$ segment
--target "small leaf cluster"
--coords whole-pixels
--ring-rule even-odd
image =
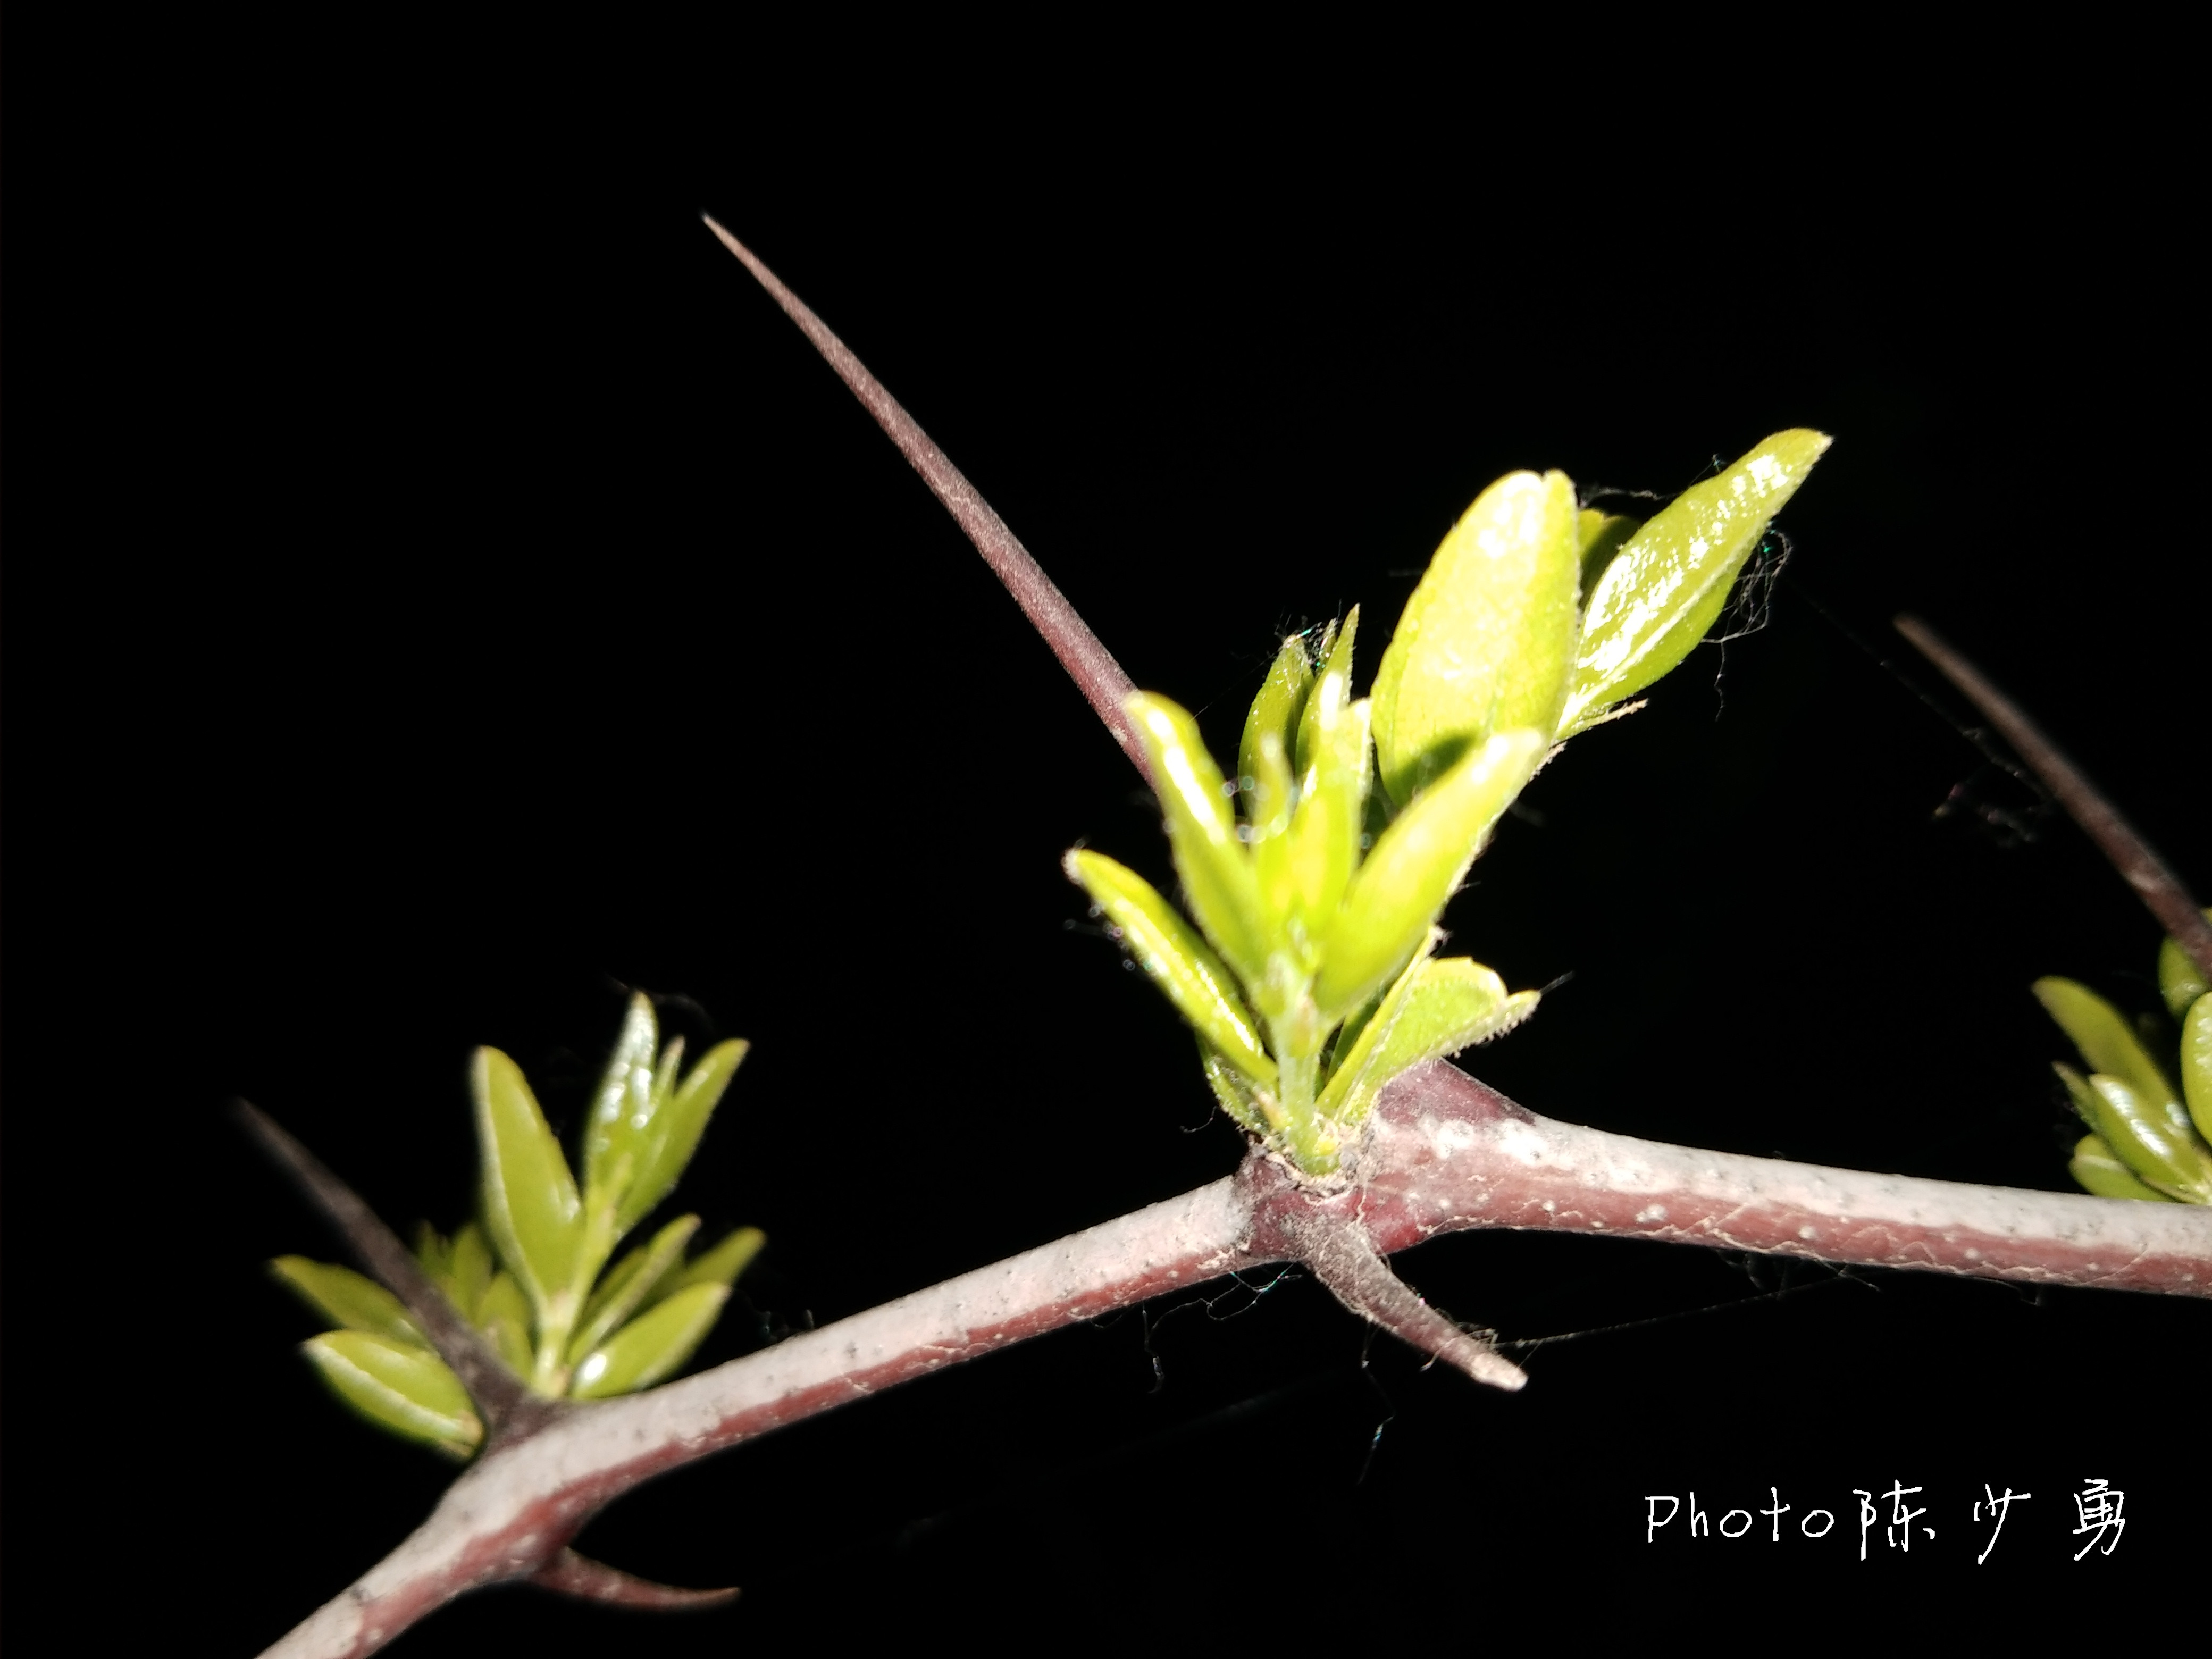
[[[1509,994],[1495,972],[1468,958],[1437,958],[1438,915],[1505,811],[1559,743],[1619,714],[1703,639],[1771,521],[1830,442],[1802,429],[1776,434],[1643,523],[1581,507],[1565,474],[1515,472],[1485,489],[1443,540],[1400,620],[1365,698],[1352,696],[1359,610],[1316,635],[1285,639],[1247,714],[1234,779],[1224,777],[1188,713],[1164,697],[1139,692],[1127,705],[1152,767],[1189,921],[1133,870],[1089,849],[1070,852],[1064,866],[1120,940],[1198,1033],[1206,1076],[1226,1112],[1310,1176],[1335,1172],[1383,1085],[1409,1066],[1499,1034],[1534,1011],[1536,993]]]
[[[2158,962],[2158,980],[2168,1011],[2179,1023],[2179,1085],[2140,1035],[2112,1005],[2075,981],[2054,976],[2036,981],[2033,992],[2074,1043],[2089,1068],[2087,1076],[2061,1062],[2053,1066],[2076,1111],[2091,1131],[2078,1142],[2069,1169],[2087,1191],[2106,1197],[2212,1205],[2212,995],[2199,969],[2170,938],[2162,943]]]
[[[512,1370],[539,1395],[591,1400],[648,1388],[680,1367],[714,1327],[736,1278],[765,1242],[759,1230],[742,1227],[697,1257],[685,1256],[701,1218],[683,1214],[609,1265],[616,1246],[666,1197],[686,1166],[748,1045],[726,1041],[684,1073],[681,1036],[659,1048],[653,1006],[642,994],[634,998],[583,1130],[581,1188],[522,1073],[508,1056],[489,1047],[476,1051],[471,1072],[483,1168],[480,1218],[447,1238],[424,1225],[416,1251],[426,1274]],[[388,1289],[347,1268],[287,1255],[270,1264],[276,1276],[340,1328],[307,1341],[304,1351],[337,1394],[373,1422],[459,1458],[481,1444],[484,1426],[460,1381],[433,1351],[417,1323]]]

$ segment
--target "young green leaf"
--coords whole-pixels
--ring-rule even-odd
[[[2080,1185],[2095,1196],[2148,1201],[2172,1202],[2179,1201],[2144,1184],[2122,1163],[2100,1135],[2093,1133],[2080,1139],[2069,1164],[2069,1171]]]
[[[416,1346],[366,1331],[347,1330],[326,1334],[305,1343],[302,1349],[336,1392],[369,1421],[459,1459],[470,1455],[483,1439],[483,1425],[460,1382],[434,1354]]]
[[[1819,432],[1795,428],[1771,436],[1718,476],[1686,491],[1636,532],[1611,559],[1584,604],[1580,647],[1565,706],[1555,729],[1562,738],[1599,722],[1611,707],[1652,684],[1681,661],[1719,617],[1735,578],[1775,517],[1832,441]]]
[[[1509,994],[1496,972],[1467,957],[1418,960],[1360,1033],[1320,1099],[1320,1112],[1341,1122],[1354,1123],[1365,1117],[1380,1090],[1399,1074],[1425,1060],[1443,1057],[1507,1031],[1534,1012],[1540,997],[1532,992]]]
[[[2191,1005],[2212,989],[2192,959],[2170,938],[2162,940],[2158,958],[2158,975],[2161,994],[2171,1013],[2179,1019]],[[2207,921],[2212,922],[2212,908],[2204,912]]]
[[[342,1266],[318,1263],[299,1255],[286,1255],[270,1261],[271,1273],[322,1314],[344,1328],[372,1333],[428,1348],[422,1333],[396,1296],[372,1279]]]
[[[1335,913],[1358,861],[1363,810],[1370,783],[1369,770],[1370,704],[1365,700],[1339,708],[1329,691],[1339,682],[1333,672],[1310,704],[1310,708],[1327,702],[1311,736],[1306,786],[1291,824],[1283,858],[1290,912],[1300,917],[1309,929],[1318,933]]]
[[[622,1029],[593,1100],[583,1139],[584,1202],[587,1210],[616,1209],[637,1175],[646,1139],[661,1097],[656,1088],[657,1023],[650,1000],[641,993],[633,997]]]
[[[522,1285],[542,1330],[556,1300],[574,1293],[583,1234],[582,1208],[569,1168],[519,1066],[500,1050],[478,1048],[471,1071],[483,1170],[483,1218],[503,1261]]]
[[[511,1274],[502,1271],[493,1277],[480,1303],[475,1321],[497,1354],[518,1376],[529,1376],[532,1369],[532,1312],[518,1282]]]
[[[2212,1143],[2212,993],[2197,998],[2183,1018],[2180,1066],[2188,1112],[2198,1133],[2209,1143]]]
[[[1199,1043],[1205,1077],[1218,1103],[1235,1122],[1253,1133],[1264,1133],[1268,1127],[1256,1103],[1251,1082],[1201,1038]]]
[[[2186,1134],[2190,1124],[2178,1090],[2117,1009],[2100,996],[2075,981],[2055,976],[2035,981],[2032,992],[2079,1049],[2092,1072],[2110,1074],[2123,1082],[2136,1097],[2163,1110],[2174,1129]]]
[[[681,1366],[711,1328],[731,1292],[723,1285],[696,1285],[668,1297],[619,1331],[575,1365],[569,1391],[577,1399],[598,1399],[642,1389],[659,1381]]]
[[[1350,705],[1353,655],[1360,614],[1359,607],[1354,605],[1336,629],[1312,693],[1308,697],[1297,725],[1294,758],[1296,773],[1303,781],[1310,773],[1316,760],[1316,742],[1325,720],[1332,722]]]
[[[2212,1204],[2212,1157],[2193,1136],[2177,1133],[2161,1106],[2142,1098],[2124,1080],[2099,1073],[2085,1079],[2062,1064],[2054,1066],[2080,1113],[2106,1145],[2144,1183],[2188,1203]]]
[[[1446,900],[1456,888],[1498,817],[1528,781],[1547,745],[1539,732],[1522,729],[1492,735],[1412,801],[1381,836],[1352,878],[1337,915],[1323,939],[1323,957],[1312,993],[1325,1018],[1341,1019],[1395,977],[1419,949]]]
[[[719,1285],[727,1289],[765,1244],[765,1234],[757,1227],[742,1227],[733,1231],[712,1249],[672,1272],[653,1292],[645,1304],[651,1307],[684,1290],[701,1285]]]
[[[1277,1073],[1228,968],[1143,877],[1102,854],[1078,848],[1067,854],[1062,865],[1070,879],[1085,890],[1138,965],[1158,984],[1190,1024],[1230,1062],[1261,1084],[1272,1084]]]
[[[1291,753],[1299,722],[1314,678],[1304,637],[1295,635],[1285,640],[1248,714],[1238,752],[1240,782],[1258,778],[1256,763],[1261,736],[1271,732],[1281,742],[1285,757]],[[1276,803],[1265,803],[1253,814],[1276,810]]]
[[[474,1222],[468,1222],[455,1233],[450,1249],[451,1285],[445,1288],[457,1310],[471,1321],[477,1320],[483,1299],[493,1279],[495,1266],[482,1229]]]
[[[648,1304],[661,1283],[681,1261],[684,1250],[701,1223],[696,1214],[678,1218],[659,1230],[648,1243],[633,1250],[606,1273],[586,1306],[569,1351],[568,1360],[572,1365],[579,1362],[640,1308]]]
[[[1193,914],[1205,935],[1248,985],[1264,977],[1268,938],[1255,871],[1234,824],[1219,771],[1203,745],[1195,721],[1187,712],[1164,697],[1137,692],[1125,704],[1150,757],[1176,869]]]
[[[1497,732],[1532,727],[1548,738],[1559,721],[1579,629],[1576,602],[1583,548],[1572,486],[1564,473],[1511,473],[1484,491],[1446,537],[1409,601],[1382,659],[1371,695],[1373,730],[1381,777],[1391,798],[1402,806],[1466,753]]]
[[[669,1194],[690,1161],[710,1117],[749,1049],[748,1042],[732,1038],[713,1047],[666,1096],[654,1113],[641,1149],[635,1176],[617,1210],[615,1237],[628,1233]]]
[[[1580,594],[1584,602],[1591,595],[1613,557],[1642,526],[1638,520],[1586,508],[1577,514]]]

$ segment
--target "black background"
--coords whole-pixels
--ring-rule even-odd
[[[1091,928],[1056,860],[1080,839],[1170,879],[1141,786],[957,531],[799,336],[697,222],[714,211],[840,330],[1024,538],[1136,680],[1192,706],[1223,750],[1280,633],[1366,605],[1361,682],[1435,541],[1484,484],[1515,466],[1669,495],[1785,425],[1838,439],[1783,522],[1791,553],[1748,637],[1698,651],[1637,717],[1583,738],[1536,783],[1449,914],[1455,945],[1549,995],[1539,1017],[1471,1067],[1540,1112],[1651,1138],[1954,1179],[2063,1189],[2071,1127],[2047,1067],[2066,1051],[2025,987],[2057,971],[2149,1009],[2155,929],[2077,836],[1964,738],[1886,624],[1919,612],[2021,697],[2200,884],[2204,605],[2197,425],[2167,412],[2202,382],[2202,314],[2160,241],[2172,176],[2154,135],[2120,129],[2091,153],[2027,106],[1905,161],[1775,106],[1680,161],[1453,114],[1450,77],[1418,58],[1358,93],[1437,117],[1382,125],[1310,87],[1219,103],[1164,82],[1060,104],[744,52],[674,76],[345,71],[338,47],[258,44],[279,58],[75,153],[76,206],[15,237],[12,335],[35,359],[11,397],[7,1220],[10,1609],[67,1603],[127,1651],[188,1619],[206,1652],[251,1651],[351,1581],[427,1512],[447,1471],[336,1409],[293,1349],[315,1328],[261,1263],[334,1245],[225,1115],[240,1094],[271,1111],[402,1226],[470,1207],[469,1048],[505,1048],[569,1128],[631,987],[657,994],[671,1030],[755,1042],[684,1191],[712,1229],[756,1223],[771,1240],[702,1360],[725,1358],[1224,1175],[1237,1158],[1171,1013]],[[827,1629],[959,1631],[988,1645],[1074,1626],[1141,1642],[1283,1609],[1389,1631],[1642,1621],[1650,1588],[1723,1607],[1796,1583],[1874,1632],[1921,1607],[2087,1613],[2160,1596],[2205,1524],[2191,1462],[2208,1329],[2200,1304],[1784,1265],[1614,1240],[1462,1235],[1401,1262],[1433,1302],[1525,1342],[1526,1393],[1493,1396],[1364,1331],[1297,1274],[1264,1275],[1054,1335],[693,1467],[621,1501],[581,1543],[648,1577],[746,1587],[731,1610],[656,1622],[507,1590],[446,1609],[393,1651],[755,1651]],[[1826,1542],[1643,1540],[1645,1493],[1755,1509],[1769,1489],[1845,1515]],[[1936,1542],[1856,1562],[1850,1489],[1923,1485]],[[2119,1552],[2073,1566],[2071,1492],[2098,1475],[2129,1494]],[[1987,1567],[1966,1508],[1984,1481],[2032,1492]]]

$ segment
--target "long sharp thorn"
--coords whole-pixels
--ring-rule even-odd
[[[411,1253],[359,1196],[292,1136],[249,1103],[239,1100],[235,1108],[245,1127],[296,1182],[343,1237],[362,1264],[406,1306],[441,1359],[453,1371],[484,1418],[489,1438],[525,1403],[526,1389],[422,1269]]]
[[[2212,927],[2175,872],[2089,781],[2009,699],[1923,622],[1908,615],[1895,618],[1895,628],[1930,660],[1999,732],[2090,838],[2205,976],[2212,980]]]
[[[907,459],[963,531],[1046,641],[1133,763],[1152,781],[1148,760],[1123,705],[1135,688],[1116,661],[1003,520],[906,410],[831,331],[756,255],[710,216],[702,215],[703,222],[757,279],[806,336]]]

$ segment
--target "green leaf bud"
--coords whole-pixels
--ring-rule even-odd
[[[1737,575],[1773,520],[1832,441],[1826,434],[1795,428],[1771,436],[1718,476],[1686,491],[1636,532],[1609,561],[1583,605],[1580,646],[1558,733],[1562,738],[1598,723],[1613,706],[1652,684],[1680,662],[1718,618]]]
[[[1228,967],[1143,877],[1100,854],[1079,849],[1068,853],[1062,866],[1071,880],[1085,889],[1135,962],[1158,985],[1185,1018],[1227,1060],[1261,1084],[1273,1084],[1276,1073]]]
[[[1402,805],[1463,755],[1497,732],[1531,727],[1547,738],[1559,724],[1575,656],[1579,624],[1576,602],[1583,548],[1572,486],[1565,474],[1509,474],[1481,494],[1445,538],[1409,601],[1382,659],[1372,692],[1372,724],[1381,777],[1392,799]]]

